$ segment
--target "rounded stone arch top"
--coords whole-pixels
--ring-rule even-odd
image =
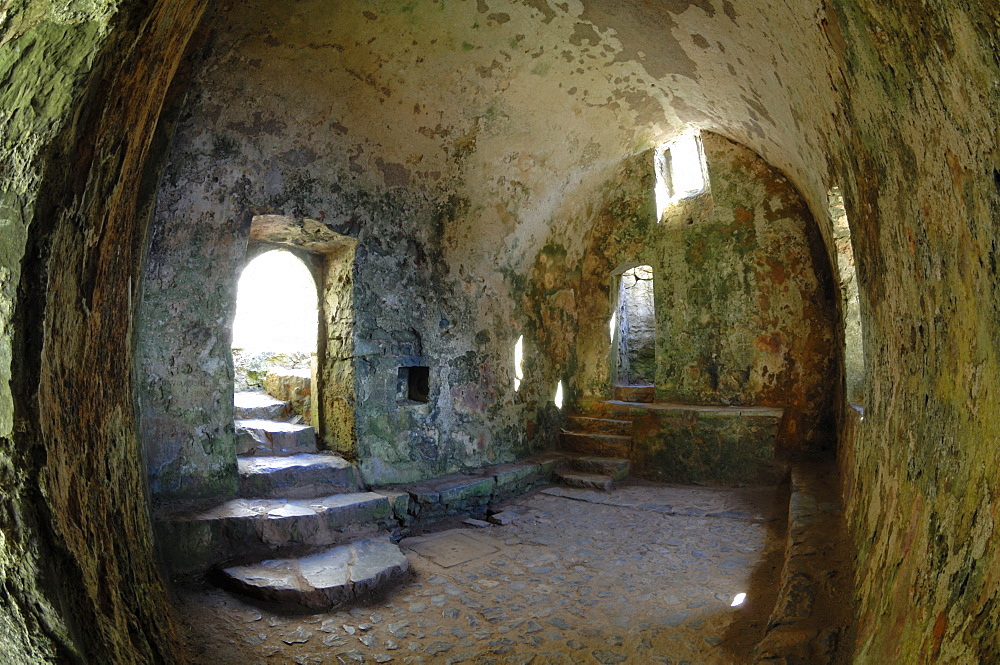
[[[261,243],[298,248],[311,252],[323,254],[337,253],[345,249],[356,247],[357,239],[336,232],[320,221],[308,218],[294,218],[289,216],[276,214],[257,214],[252,217],[249,239],[251,243]]]

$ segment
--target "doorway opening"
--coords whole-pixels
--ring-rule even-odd
[[[291,412],[288,417],[308,424],[312,421],[313,369],[318,337],[318,299],[315,278],[305,262],[291,251],[283,249],[266,249],[246,265],[239,280],[232,343],[235,377],[235,389],[240,397],[247,399],[245,393],[265,393],[275,400],[288,402]]]
[[[614,318],[616,322],[617,352],[616,381],[617,385],[653,385],[655,376],[655,342],[656,332],[653,271],[650,265],[641,265],[624,270],[618,280],[618,306]]]

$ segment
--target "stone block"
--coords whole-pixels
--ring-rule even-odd
[[[311,372],[310,368],[290,369],[282,367],[274,367],[269,370],[263,380],[263,386],[267,393],[279,400],[287,401],[296,414],[300,415],[308,422],[311,417],[310,407],[311,399]]]
[[[616,482],[623,480],[629,475],[631,464],[628,459],[584,456],[567,459],[567,465],[574,470],[586,473],[605,475],[609,476]]]
[[[313,611],[327,610],[377,590],[383,589],[401,579],[408,569],[408,561],[397,546],[385,539],[365,539],[325,550],[305,557],[264,561],[254,565],[229,567],[220,572],[219,581],[229,589],[258,599]]]
[[[520,515],[511,511],[502,511],[489,516],[488,521],[494,524],[501,525],[507,525],[519,518],[520,518]]]
[[[494,479],[498,490],[503,490],[512,485],[525,486],[531,483],[540,472],[541,468],[539,464],[532,464],[514,464],[500,465],[489,469],[488,472]]]
[[[611,476],[606,475],[567,471],[561,471],[556,474],[562,482],[573,487],[577,487],[605,491],[610,491],[614,485],[614,481]]]
[[[359,472],[355,466],[338,456],[330,454],[299,454],[288,456],[259,456],[238,458],[240,480],[240,495],[247,498],[305,498],[326,496],[331,494],[356,492],[364,487]]]
[[[164,561],[174,575],[201,572],[235,554],[248,555],[267,555],[273,548],[289,545],[332,545],[346,540],[345,533],[372,531],[388,526],[392,509],[387,498],[370,492],[361,492],[310,499],[283,500],[275,499],[234,499],[203,510],[181,511],[158,517],[154,522],[155,533],[162,550]]]
[[[288,402],[276,399],[266,393],[244,391],[234,393],[234,418],[238,420],[249,420],[253,419],[270,420],[282,420],[291,414],[291,408]]]
[[[272,455],[288,455],[316,452],[316,441],[315,430],[309,426],[266,420],[236,420],[235,424],[239,449],[250,448],[245,454]],[[248,443],[247,436],[252,440],[252,444]]]
[[[572,432],[564,432],[559,436],[563,450],[579,454],[625,458],[631,458],[633,439],[629,436],[623,436],[604,434]]]
[[[388,489],[375,489],[374,492],[387,498],[392,508],[393,515],[397,520],[407,521],[412,518],[411,509],[411,495],[407,492]]]

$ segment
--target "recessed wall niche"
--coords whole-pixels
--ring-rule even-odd
[[[413,403],[427,403],[429,399],[429,366],[407,366],[398,368],[397,381],[397,401],[402,404]]]

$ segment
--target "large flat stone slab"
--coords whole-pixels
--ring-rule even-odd
[[[334,454],[317,453],[313,454],[304,453],[290,456],[265,456],[239,457],[238,462],[240,481],[240,496],[247,498],[288,498],[293,499],[319,497],[340,493],[352,493],[363,489],[363,482],[359,471],[353,464]]]
[[[316,453],[316,441],[315,430],[310,426],[260,419],[236,420],[237,455],[263,455],[268,456]]]
[[[290,406],[288,402],[279,400],[263,392],[242,391],[234,393],[234,418],[238,420],[280,420],[290,415]]]
[[[292,545],[327,546],[355,538],[360,533],[373,532],[392,525],[392,509],[387,497],[370,492],[360,492],[309,499],[282,500],[278,499],[239,499],[227,501],[207,509],[173,513],[159,517],[154,523],[155,534],[163,559],[174,574],[201,572],[235,555],[266,556],[277,548]]]
[[[461,529],[454,529],[419,537],[408,538],[401,542],[403,547],[429,559],[435,564],[444,568],[449,568],[491,555],[498,551],[498,547],[486,540],[472,535]]]
[[[225,588],[262,600],[314,610],[327,610],[388,586],[402,579],[409,567],[409,562],[398,546],[385,539],[366,539],[331,548],[311,555],[298,558],[266,560],[256,564],[230,567],[220,571],[219,580]]]

